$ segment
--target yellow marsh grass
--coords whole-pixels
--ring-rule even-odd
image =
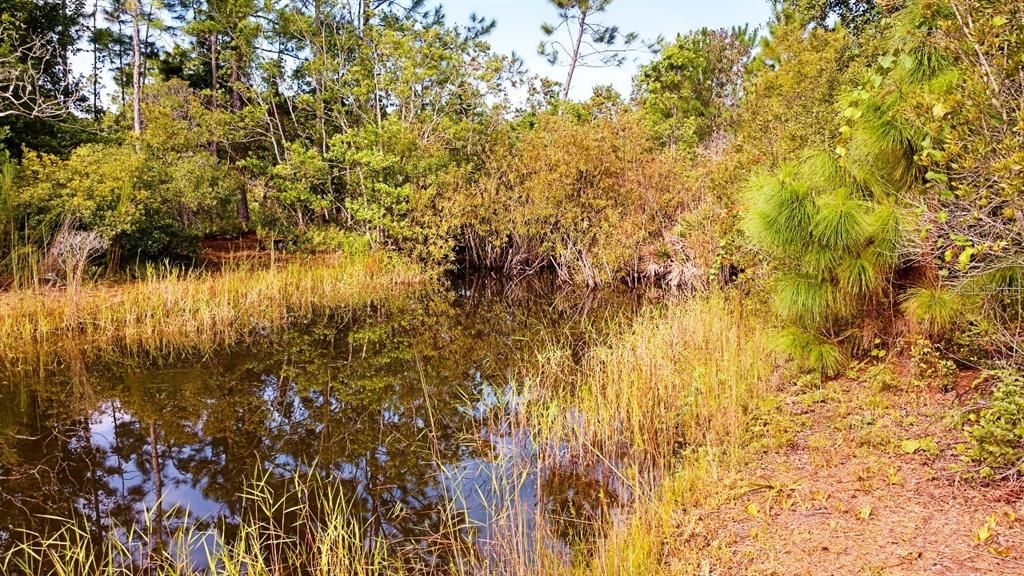
[[[203,353],[234,343],[247,341],[338,307],[358,304],[397,292],[426,278],[417,266],[382,252],[295,260],[267,268],[244,265],[216,273],[171,272],[135,282],[87,286],[74,291],[17,291],[0,295],[0,363],[10,364],[47,354],[69,343],[130,355],[171,354],[187,350]]]
[[[565,352],[548,352],[538,373],[526,380],[525,393],[528,424],[540,438],[572,447],[580,447],[610,459],[625,455],[632,461],[666,463],[683,450],[699,446],[731,451],[739,446],[750,408],[765,394],[768,377],[773,367],[769,333],[765,320],[742,305],[736,295],[716,294],[673,303],[641,315],[627,330],[608,343],[591,351],[577,367]]]
[[[616,515],[585,563],[563,570],[560,574],[651,574],[674,573],[663,564],[677,534],[675,524],[681,510],[721,495],[723,481],[748,452],[754,415],[761,414],[772,401],[774,364],[771,341],[772,327],[764,316],[753,311],[737,294],[719,293],[665,305],[636,319],[627,330],[590,352],[576,367],[570,364],[564,354],[550,354],[542,371],[528,382],[527,411],[536,435],[543,435],[561,450],[613,464],[633,490],[634,502],[621,514]],[[638,475],[635,468],[640,462],[665,472],[660,478]]]
[[[517,469],[492,490],[511,496],[491,512],[495,542],[485,548],[497,557],[481,558],[456,535],[464,524],[457,497],[453,499],[445,532],[427,539],[455,553],[447,571],[454,574],[548,575],[603,574],[664,574],[666,551],[671,548],[676,514],[689,503],[712,497],[721,490],[718,482],[741,455],[751,415],[769,395],[769,374],[773,367],[767,324],[730,295],[720,294],[674,303],[640,316],[633,324],[574,363],[565,352],[550,348],[539,371],[526,380],[521,415],[511,426],[526,425],[536,442],[614,463],[634,489],[635,504],[620,511],[592,552],[572,563],[548,547],[551,530],[540,510],[522,510],[513,495],[528,476]],[[263,517],[278,518],[284,509],[309,520],[307,524],[244,522],[236,539],[208,552],[213,575],[271,575],[284,566],[306,568],[310,574],[415,574],[416,569],[378,544],[367,545],[365,528],[351,518],[341,497],[313,496],[300,481],[294,488],[303,504],[293,507],[256,484],[250,497],[265,510]],[[48,574],[106,573],[126,576],[130,572],[116,569],[122,558],[140,558],[107,537],[101,549],[93,548],[87,534],[69,524],[69,529],[56,538],[32,538],[4,559],[3,569],[18,568]],[[655,484],[641,484],[631,470],[641,460],[674,471]],[[181,553],[153,561],[153,574],[196,574],[195,570],[169,559],[186,557]],[[190,532],[175,536],[178,542],[201,542],[201,535]],[[315,521],[310,515],[312,509],[329,512]],[[535,513],[532,533],[524,519]],[[295,526],[305,526],[301,539]]]
[[[369,538],[366,528],[351,511],[351,498],[336,485],[312,474],[295,476],[280,489],[269,487],[267,475],[258,475],[243,495],[246,502],[246,513],[232,536],[226,539],[224,529],[202,527],[184,510],[148,509],[142,525],[102,527],[100,537],[96,538],[88,522],[81,519],[66,519],[56,533],[44,537],[27,533],[21,534],[23,540],[0,558],[0,573],[27,576],[275,576],[286,574],[300,574],[312,576],[361,576],[399,574],[404,572],[399,557],[391,558],[382,541]]]

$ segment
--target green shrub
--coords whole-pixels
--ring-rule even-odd
[[[577,118],[548,112],[535,118],[536,126],[517,135],[506,150],[496,151],[488,161],[485,177],[461,198],[466,230],[466,258],[471,264],[508,270],[530,270],[551,264],[564,279],[594,286],[638,277],[647,263],[655,264],[678,251],[665,249],[666,232],[672,230],[684,210],[696,211],[701,198],[696,188],[686,184],[679,156],[658,149],[637,116],[618,109],[601,116]],[[713,261],[719,239],[710,233],[709,249],[678,239],[688,260],[696,267]],[[712,230],[716,214],[710,214],[712,222],[693,222],[686,234],[688,238],[701,237],[703,229]]]
[[[896,281],[901,272],[926,259],[913,216],[921,198],[946,178],[936,163],[949,139],[941,124],[916,122],[916,105],[928,101],[930,114],[941,118],[942,103],[954,97],[960,75],[947,58],[932,55],[932,41],[945,20],[943,12],[923,3],[911,3],[892,18],[892,27],[884,32],[882,42],[892,42],[893,52],[864,68],[865,78],[838,96],[837,105],[843,123],[831,148],[808,152],[773,173],[763,173],[751,179],[747,193],[744,229],[756,245],[772,257],[781,271],[775,285],[775,308],[793,330],[785,339],[789,353],[807,365],[832,374],[878,335],[887,334],[888,314],[904,286]],[[949,292],[921,289],[906,296],[904,309],[929,333],[948,329],[957,313]]]
[[[1024,374],[1012,371],[998,371],[991,374],[997,379],[990,402],[979,413],[971,415],[971,423],[965,429],[970,444],[966,452],[968,458],[985,466],[982,473],[989,474],[998,471],[1019,474],[1024,473]]]
[[[312,253],[342,253],[352,255],[366,254],[371,250],[370,242],[366,235],[331,226],[314,226],[308,228],[305,232],[297,236],[295,240],[295,247],[300,251]]]
[[[943,335],[955,324],[962,313],[960,300],[954,292],[946,287],[937,287],[919,287],[908,290],[901,298],[901,309],[907,317],[913,323],[926,335]]]
[[[912,361],[913,377],[915,382],[925,384],[929,383],[936,384],[944,393],[952,390],[958,372],[955,363],[938,349],[930,340],[921,339],[914,342],[911,346],[910,356]]]
[[[92,144],[79,147],[65,160],[45,154],[26,151],[18,176],[15,206],[19,229],[33,230],[42,242],[67,219],[74,222],[76,227],[97,232],[111,245],[111,257],[129,261],[193,255],[197,249],[199,237],[216,229],[226,212],[232,210],[238,183],[217,159],[204,151],[159,156],[135,152],[131,146]]]

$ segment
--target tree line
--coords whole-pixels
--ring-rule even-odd
[[[564,281],[596,285],[648,282],[698,290],[729,282],[766,295],[786,323],[786,348],[820,371],[835,372],[850,358],[909,328],[975,357],[1017,357],[1022,272],[1024,157],[1024,7],[990,0],[776,0],[766,27],[687,31],[669,38],[645,39],[616,25],[608,13],[609,0],[553,0],[538,52],[567,72],[562,83],[532,75],[516,56],[495,54],[486,40],[497,23],[480,16],[455,24],[426,0],[202,0],[88,2],[0,0],[0,135],[6,158],[0,186],[0,275],[10,283],[32,282],[31,264],[44,258],[61,230],[91,231],[102,239],[101,269],[115,272],[142,260],[191,258],[204,238],[256,232],[263,242],[298,250],[337,249],[357,239],[399,250],[434,265],[488,267],[516,273],[552,268]],[[620,66],[650,49],[654,53],[636,73],[629,96],[600,86],[583,102],[567,97],[578,66]],[[92,64],[86,74],[73,68],[86,55]]]

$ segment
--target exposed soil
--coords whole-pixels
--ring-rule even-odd
[[[199,261],[204,268],[219,268],[230,262],[270,259],[270,251],[263,249],[255,232],[248,232],[235,239],[203,239]]]
[[[974,375],[964,374],[955,392],[943,393],[920,384],[897,390],[878,391],[878,386],[844,379],[815,390],[790,389],[777,416],[794,433],[786,447],[763,452],[724,486],[715,502],[677,514],[671,564],[674,572],[716,575],[1024,575],[1024,488],[1013,480],[981,481],[966,465],[956,447],[965,439],[956,417],[973,395],[967,388]]]

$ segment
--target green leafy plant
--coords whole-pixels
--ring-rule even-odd
[[[893,279],[919,249],[908,236],[912,225],[907,215],[919,196],[944,178],[936,164],[947,135],[942,126],[916,124],[905,116],[920,100],[941,101],[955,89],[959,76],[944,53],[936,52],[930,40],[943,23],[944,11],[927,3],[913,3],[893,16],[888,34],[894,49],[868,70],[860,85],[843,93],[837,102],[842,120],[833,150],[815,150],[771,173],[763,173],[751,179],[747,189],[744,228],[750,238],[774,260],[780,271],[774,284],[776,310],[791,327],[782,338],[786,351],[806,365],[829,374],[839,371],[846,357],[873,341],[877,333],[879,311],[890,308],[896,295]],[[949,326],[954,314],[948,300],[936,293],[920,292],[909,295],[907,309],[918,314],[931,331]]]
[[[912,343],[910,351],[914,382],[921,384],[935,384],[944,392],[951,390],[954,384],[958,373],[955,363],[938,349],[932,341],[925,339],[918,339]]]
[[[984,409],[972,416],[965,429],[969,444],[965,455],[971,460],[984,465],[983,473],[989,474],[997,471],[1007,473],[1020,474],[1024,473],[1024,375],[1018,372],[1005,370],[990,373],[996,379],[991,398]]]

